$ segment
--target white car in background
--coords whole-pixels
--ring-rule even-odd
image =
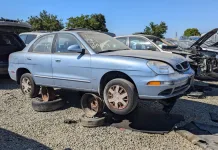
[[[33,32],[26,32],[19,34],[20,37],[27,46],[31,41],[32,41],[38,37],[47,33],[49,32],[43,31],[35,31]]]

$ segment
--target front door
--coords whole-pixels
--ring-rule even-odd
[[[52,59],[53,75],[55,86],[63,88],[77,89],[80,90],[90,90],[91,88],[91,77],[90,58],[90,54],[88,53],[79,53],[72,51],[68,51],[68,47],[72,45],[79,45],[79,47],[82,47],[81,43],[78,41],[74,35],[67,33],[58,33],[56,39],[55,46],[53,56],[52,54]]]
[[[26,53],[25,57],[25,61],[28,69],[29,69],[32,74],[36,84],[41,85],[46,85],[51,86],[55,84],[53,84],[52,73],[52,61],[51,56],[53,40],[55,35],[53,34],[48,34],[50,35],[46,35],[40,38],[33,44],[28,53]]]

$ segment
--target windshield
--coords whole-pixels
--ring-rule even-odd
[[[92,49],[95,53],[105,52],[110,51],[127,50],[129,50],[129,49],[126,45],[112,37],[102,33],[94,32],[79,32],[79,34]]]
[[[195,36],[191,36],[190,35],[189,40],[193,40],[196,41],[201,37]]]

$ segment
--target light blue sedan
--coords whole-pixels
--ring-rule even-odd
[[[33,41],[22,51],[11,54],[9,58],[9,73],[11,78],[19,83],[23,93],[31,97],[36,97],[39,93],[39,86],[44,86],[69,89],[88,92],[97,93],[104,99],[105,103],[110,110],[116,114],[125,115],[131,112],[136,106],[138,98],[148,100],[168,100],[179,96],[189,89],[192,82],[192,77],[194,73],[186,59],[181,56],[173,54],[148,51],[142,51],[132,50],[119,41],[103,33],[85,30],[68,30],[43,35]]]

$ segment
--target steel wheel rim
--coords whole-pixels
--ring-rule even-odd
[[[122,86],[118,85],[114,85],[110,87],[107,94],[107,98],[110,106],[116,109],[122,110],[123,109],[127,107],[129,99],[128,100],[128,95],[126,91]]]
[[[30,79],[26,77],[25,76],[22,80],[21,84],[22,90],[25,94],[27,94],[31,93],[32,86],[31,85]]]

